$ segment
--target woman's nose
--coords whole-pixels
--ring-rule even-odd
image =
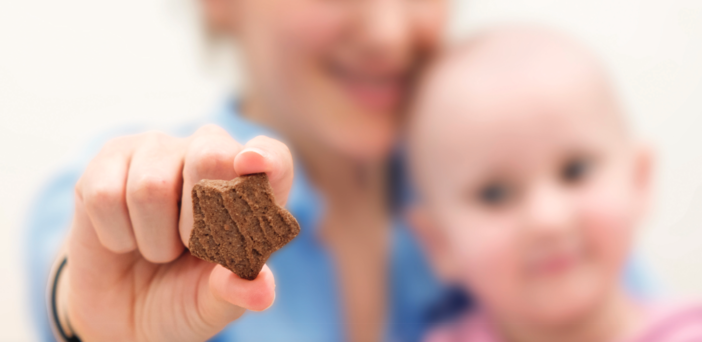
[[[365,0],[362,22],[361,34],[365,45],[377,52],[396,55],[403,52],[408,49],[410,37],[410,26],[406,6],[407,0]]]

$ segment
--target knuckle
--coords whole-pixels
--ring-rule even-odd
[[[86,191],[83,192],[83,198],[84,204],[89,211],[99,211],[122,204],[123,195],[124,191],[121,187],[107,184],[95,184]]]
[[[130,135],[128,136],[122,136],[111,139],[106,142],[103,146],[102,151],[107,152],[117,151],[122,149],[134,139],[136,136]]]
[[[162,201],[174,197],[176,194],[174,183],[166,178],[152,174],[144,174],[135,179],[129,189],[129,194],[128,194],[130,201],[141,204]]]
[[[146,143],[155,144],[161,144],[167,142],[171,137],[165,133],[160,131],[155,130],[151,130],[140,134],[140,138],[144,140]]]
[[[209,146],[201,149],[194,159],[194,170],[197,176],[202,176],[207,175],[217,171],[218,170],[231,169],[233,166],[233,155],[219,148]]]
[[[227,135],[227,132],[222,128],[214,124],[206,124],[198,129],[195,134],[196,135],[202,136],[221,135]]]

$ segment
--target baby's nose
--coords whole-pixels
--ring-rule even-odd
[[[525,231],[530,233],[545,236],[561,234],[573,228],[573,219],[572,204],[569,200],[566,193],[556,185],[546,183],[535,186],[530,190],[526,200],[524,214],[526,227]]]

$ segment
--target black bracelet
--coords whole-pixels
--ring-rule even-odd
[[[80,338],[74,335],[69,337],[63,329],[59,319],[56,300],[57,289],[58,281],[59,277],[67,262],[67,257],[64,257],[57,270],[53,280],[50,300],[53,319],[57,330],[61,337],[67,342],[82,342]]]

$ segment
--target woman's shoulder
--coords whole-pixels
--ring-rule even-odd
[[[642,331],[632,342],[647,342],[651,341],[662,342],[677,342],[702,341],[702,302],[681,302],[657,303],[647,306],[647,316],[646,323]]]

